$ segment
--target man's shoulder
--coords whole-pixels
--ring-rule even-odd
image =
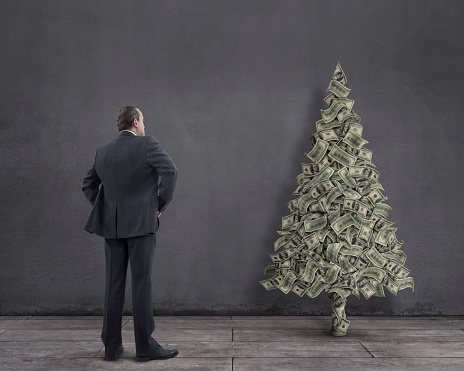
[[[129,142],[135,144],[135,142],[137,146],[148,146],[152,145],[157,142],[155,138],[151,136],[133,136],[135,137],[131,137]]]
[[[145,137],[147,141],[150,142],[157,142],[156,138],[152,136],[145,136],[144,139]]]
[[[115,145],[117,141],[118,138],[114,138],[114,139],[102,146],[97,149],[97,152],[104,152],[109,148]]]
[[[144,141],[148,147],[155,147],[159,146],[159,144],[156,138],[152,136],[145,136],[140,138],[144,138]]]
[[[134,141],[139,143],[144,142],[156,142],[156,138],[155,138],[152,136],[142,136],[134,135],[130,134],[132,135],[119,135],[114,141],[118,140],[119,139],[127,139],[131,141],[131,142],[135,142]]]
[[[137,143],[137,145],[152,144],[158,143],[155,137],[151,136],[127,136],[119,135],[119,136],[115,138],[106,144],[98,148],[97,152],[104,152],[113,147],[117,145],[118,141],[118,140],[123,139],[123,141],[129,143],[133,143],[133,144]],[[125,139],[129,139],[128,141],[124,140]]]
[[[129,139],[130,141],[143,142],[149,141],[154,139],[156,139],[150,136],[145,136],[127,135],[123,135],[119,134],[118,136],[106,144],[100,147],[99,149],[101,149],[112,146],[117,144],[118,140],[122,140]]]

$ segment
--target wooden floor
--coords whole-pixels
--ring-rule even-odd
[[[116,362],[104,362],[104,350],[100,337],[102,317],[54,317],[32,316],[28,317],[0,317],[0,370],[49,370],[144,370],[148,369],[165,370],[266,370],[348,370],[435,370],[464,370],[464,316],[454,317],[422,317],[352,316],[347,337],[334,337],[330,335],[330,317],[312,316],[247,317],[243,316],[205,317],[155,317],[156,327],[154,337],[166,348],[177,348],[180,354],[174,359],[141,363],[135,362],[135,348],[132,317],[124,317],[122,333],[125,351]]]

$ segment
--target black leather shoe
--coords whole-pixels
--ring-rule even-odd
[[[124,349],[123,345],[121,345],[118,349],[117,354],[115,355],[106,355],[105,353],[105,360],[108,361],[116,361],[119,355],[123,353]]]
[[[151,360],[160,359],[167,359],[172,358],[178,355],[178,350],[176,349],[165,349],[161,346],[160,346],[153,352],[154,353],[147,356],[137,356],[136,359],[139,362],[146,362]]]

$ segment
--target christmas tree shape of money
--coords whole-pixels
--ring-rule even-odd
[[[279,289],[286,294],[290,292],[300,296],[316,297],[323,291],[327,292],[332,304],[331,312],[332,336],[345,336],[351,321],[346,319],[345,308],[347,297],[353,294],[360,300],[360,292],[367,300],[372,296],[385,297],[384,287],[396,296],[398,291],[409,287],[414,291],[414,279],[408,276],[410,272],[404,265],[407,256],[401,249],[403,242],[396,239],[396,229],[391,221],[386,220],[392,208],[385,203],[384,189],[379,181],[379,173],[372,162],[372,152],[364,147],[368,142],[362,138],[363,128],[360,117],[353,109],[354,101],[347,98],[351,90],[345,86],[347,81],[345,73],[338,62],[327,91],[331,92],[324,100],[330,107],[321,111],[322,119],[316,122],[317,132],[310,138],[314,148],[306,155],[313,163],[302,163],[302,173],[295,178],[299,187],[292,193],[296,197],[287,204],[291,214],[282,218],[282,231],[278,231],[279,237],[274,244],[275,253],[269,254],[274,264],[265,267],[265,274],[273,274],[272,278],[259,282],[268,290]]]

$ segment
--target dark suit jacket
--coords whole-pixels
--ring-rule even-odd
[[[89,170],[84,180],[82,190],[93,206],[92,212],[84,229],[90,233],[94,233],[105,238],[126,238],[155,233],[158,227],[157,212],[165,210],[172,198],[177,178],[177,169],[174,163],[161,147],[154,137],[148,136],[138,136],[123,130],[116,139],[97,150],[94,164]]]

